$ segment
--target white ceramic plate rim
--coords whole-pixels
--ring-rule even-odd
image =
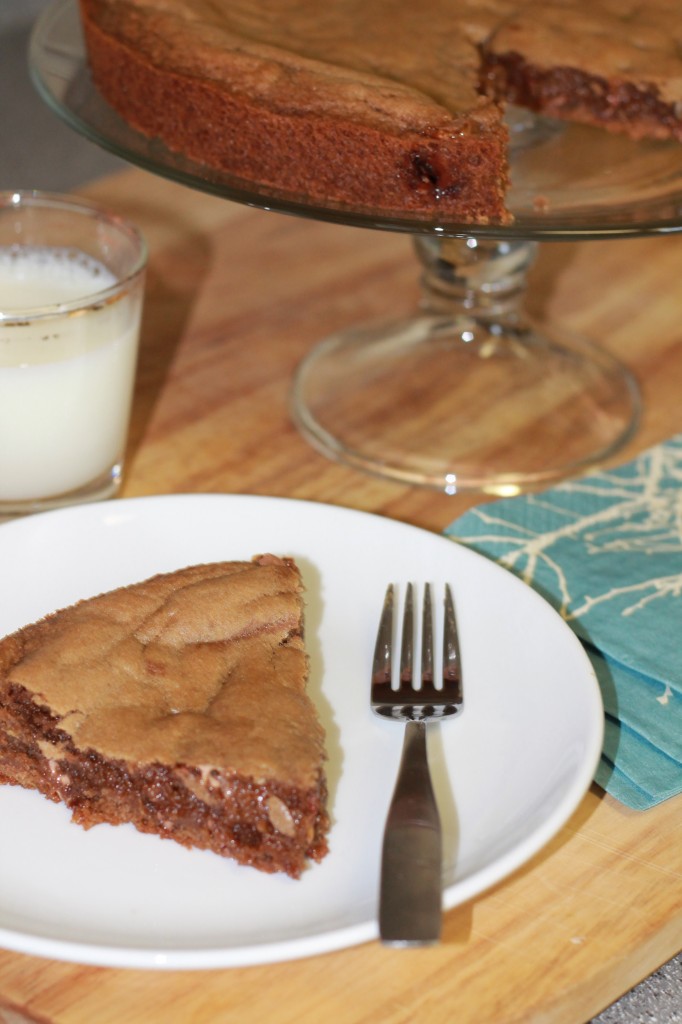
[[[39,956],[107,966],[182,969],[240,966],[306,957],[376,939],[374,893],[381,828],[399,757],[403,729],[372,717],[367,708],[367,675],[381,598],[387,581],[430,580],[437,589],[445,579],[453,584],[463,639],[466,692],[466,710],[454,723],[441,726],[437,764],[454,788],[451,862],[445,877],[444,906],[447,910],[473,898],[526,863],[559,831],[580,802],[592,780],[602,747],[603,711],[598,685],[586,654],[570,629],[541,597],[501,567],[442,536],[375,515],[312,502],[244,495],[171,495],[86,505],[9,522],[0,528],[0,564],[3,587],[17,599],[0,610],[0,636],[78,598],[194,562],[246,557],[267,550],[298,557],[308,589],[308,604],[326,670],[313,663],[311,681],[333,716],[340,714],[338,779],[331,759],[332,813],[339,812],[331,834],[332,853],[298,882],[265,876],[204,853],[175,850],[176,844],[101,826],[86,833],[68,821],[68,814],[33,793],[0,786],[0,808],[9,803],[10,824],[28,809],[46,843],[63,842],[85,880],[93,864],[108,864],[119,842],[124,855],[147,866],[159,860],[161,876],[174,884],[190,863],[213,880],[217,861],[225,874],[225,887],[253,888],[256,913],[266,914],[262,933],[225,929],[224,934],[194,921],[185,937],[180,917],[161,941],[151,934],[145,919],[127,937],[102,935],[95,925],[41,924],[30,906],[6,906],[18,855],[6,854],[0,891],[0,946]],[[373,782],[348,799],[347,778],[363,776],[359,761],[369,746],[383,768]],[[268,928],[267,909],[271,893],[280,893],[288,918]],[[522,772],[520,792],[497,796],[497,786],[516,770]],[[345,853],[337,845],[347,829],[357,838],[358,823],[368,833],[365,850],[347,841]],[[349,921],[340,920],[338,907],[324,904],[337,887],[349,908]],[[479,750],[489,740],[506,755],[501,765]],[[321,893],[314,886],[323,878],[328,889]],[[29,827],[23,840],[30,846],[34,834]],[[356,732],[364,744],[353,750]]]

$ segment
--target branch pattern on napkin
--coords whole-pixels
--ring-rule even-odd
[[[604,752],[597,776],[598,783],[630,807],[646,808],[682,791],[682,434],[617,469],[577,479],[541,493],[503,500],[471,510],[447,528],[446,534],[496,559],[540,592],[557,609],[583,641],[599,679],[607,716]]]

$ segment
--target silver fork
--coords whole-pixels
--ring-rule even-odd
[[[393,584],[387,589],[377,637],[372,671],[371,708],[377,715],[407,722],[399,771],[385,827],[382,855],[379,913],[380,937],[385,944],[404,946],[430,945],[439,941],[442,915],[442,844],[440,820],[430,775],[426,742],[426,723],[432,720],[457,715],[463,704],[460,654],[454,606],[450,587],[446,584],[443,641],[442,686],[435,686],[433,624],[430,587],[426,584],[423,598],[420,688],[415,688],[413,586],[407,585],[403,620],[399,677],[397,690],[392,685],[393,616],[394,600]]]

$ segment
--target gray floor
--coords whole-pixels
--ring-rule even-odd
[[[0,106],[0,130],[3,143],[0,152],[0,190],[15,189],[38,189],[63,192],[125,165],[61,123],[38,96],[31,83],[27,66],[26,52],[31,26],[36,16],[48,6],[49,0],[0,0],[0,83],[2,87]]]
[[[0,117],[0,137],[3,141],[0,157],[0,189],[42,189],[54,191],[69,190],[125,165],[78,135],[60,122],[35,93],[27,71],[26,52],[31,24],[51,0],[0,0]],[[592,1024],[682,1024],[682,954],[596,1019]]]

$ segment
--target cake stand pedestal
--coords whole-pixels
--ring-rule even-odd
[[[301,363],[292,381],[291,413],[303,435],[326,456],[383,477],[454,493],[465,489],[505,496],[539,488],[594,467],[617,452],[636,429],[640,406],[637,385],[629,371],[601,348],[549,325],[536,326],[523,312],[526,278],[540,242],[626,237],[682,230],[682,147],[675,143],[639,143],[581,126],[560,127],[518,112],[510,118],[512,186],[507,202],[515,221],[509,226],[455,224],[439,218],[437,210],[424,217],[372,209],[350,208],[256,185],[188,161],[131,130],[97,94],[88,71],[76,0],[57,0],[37,22],[31,42],[30,63],[34,83],[48,104],[74,129],[110,151],[150,171],[226,199],[274,211],[366,228],[411,233],[421,269],[422,307],[407,319],[363,326],[322,340]]]
[[[536,253],[537,243],[415,236],[414,244],[422,269],[422,310],[408,319],[362,327],[330,337],[310,352],[298,369],[293,382],[292,412],[299,429],[322,453],[361,469],[408,483],[431,486],[452,493],[467,489],[505,496],[540,487],[592,466],[614,452],[634,432],[639,412],[638,388],[630,374],[605,352],[583,340],[535,325],[522,311],[527,273]],[[548,435],[553,455],[548,462]]]

